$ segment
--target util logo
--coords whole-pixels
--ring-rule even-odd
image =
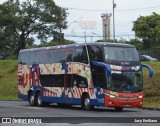
[[[78,26],[83,27],[94,27],[98,24],[97,23],[96,21],[87,21],[89,20],[84,21],[80,20],[79,22],[78,20]]]

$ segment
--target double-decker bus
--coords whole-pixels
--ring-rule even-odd
[[[81,105],[84,109],[89,110],[94,108],[94,106],[101,106],[112,107],[117,110],[121,110],[126,107],[141,107],[143,104],[143,88],[142,67],[148,68],[150,77],[152,78],[153,72],[151,67],[141,63],[139,58],[139,54],[134,46],[128,44],[112,43],[104,43],[94,42],[96,43],[76,44],[48,47],[29,49],[21,50],[19,54],[18,63],[18,97],[24,100],[28,100],[31,105],[43,106],[43,105],[52,103],[74,105]]]

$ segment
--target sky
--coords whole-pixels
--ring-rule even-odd
[[[76,41],[80,43],[85,41],[85,35],[87,36],[86,39],[87,42],[95,41],[98,39],[102,39],[102,21],[101,14],[104,13],[112,13],[113,11],[113,0],[54,0],[56,4],[57,5],[62,7],[63,8],[67,9],[68,14],[67,17],[68,27],[67,29],[62,31],[63,32],[66,39],[72,40]],[[115,38],[118,39],[126,39],[128,40],[132,38],[135,38],[134,33],[132,30],[133,25],[133,21],[137,20],[138,17],[143,16],[151,15],[153,11],[159,14],[160,14],[160,0],[114,0],[114,3],[116,3],[115,12]],[[111,16],[111,22],[110,26],[111,34],[111,39],[113,36],[113,16]],[[84,28],[84,22],[87,22],[87,28]],[[0,4],[1,3],[7,0],[0,0]]]
[[[112,13],[113,11],[113,0],[54,0],[56,4],[62,7],[67,8],[68,8],[67,12],[69,13],[67,20],[69,25],[67,30],[64,31],[66,38],[78,40],[80,42],[84,42],[84,37],[66,37],[71,35],[73,36],[77,35],[81,36],[85,36],[85,31],[87,36],[95,36],[93,37],[87,37],[87,41],[93,41],[96,39],[101,39],[100,36],[102,36],[102,21],[101,14],[104,13]],[[143,16],[151,15],[153,11],[159,14],[160,14],[160,0],[114,0],[114,3],[116,3],[115,14],[115,35],[116,39],[126,39],[128,40],[132,38],[135,38],[134,33],[132,30],[133,25],[133,21],[137,20],[138,17]],[[88,29],[86,30],[79,26],[77,22],[82,21],[96,22],[96,26],[92,29]],[[113,24],[112,15],[111,20],[111,39],[113,35]]]

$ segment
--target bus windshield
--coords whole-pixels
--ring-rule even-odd
[[[136,49],[137,48],[122,47],[104,47],[105,60],[106,62],[120,65],[139,65],[140,61],[138,53]],[[123,63],[125,62],[126,64]]]
[[[138,92],[142,91],[142,86],[143,88],[142,81],[142,74],[139,70],[139,72],[113,72],[112,70],[112,73],[109,80],[110,80],[109,84],[107,86],[108,89],[112,91],[119,92]]]

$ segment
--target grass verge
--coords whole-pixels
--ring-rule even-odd
[[[0,99],[3,100],[18,100],[17,95],[17,60],[0,60]]]
[[[144,100],[144,107],[156,108],[160,108],[160,97],[145,97]]]

